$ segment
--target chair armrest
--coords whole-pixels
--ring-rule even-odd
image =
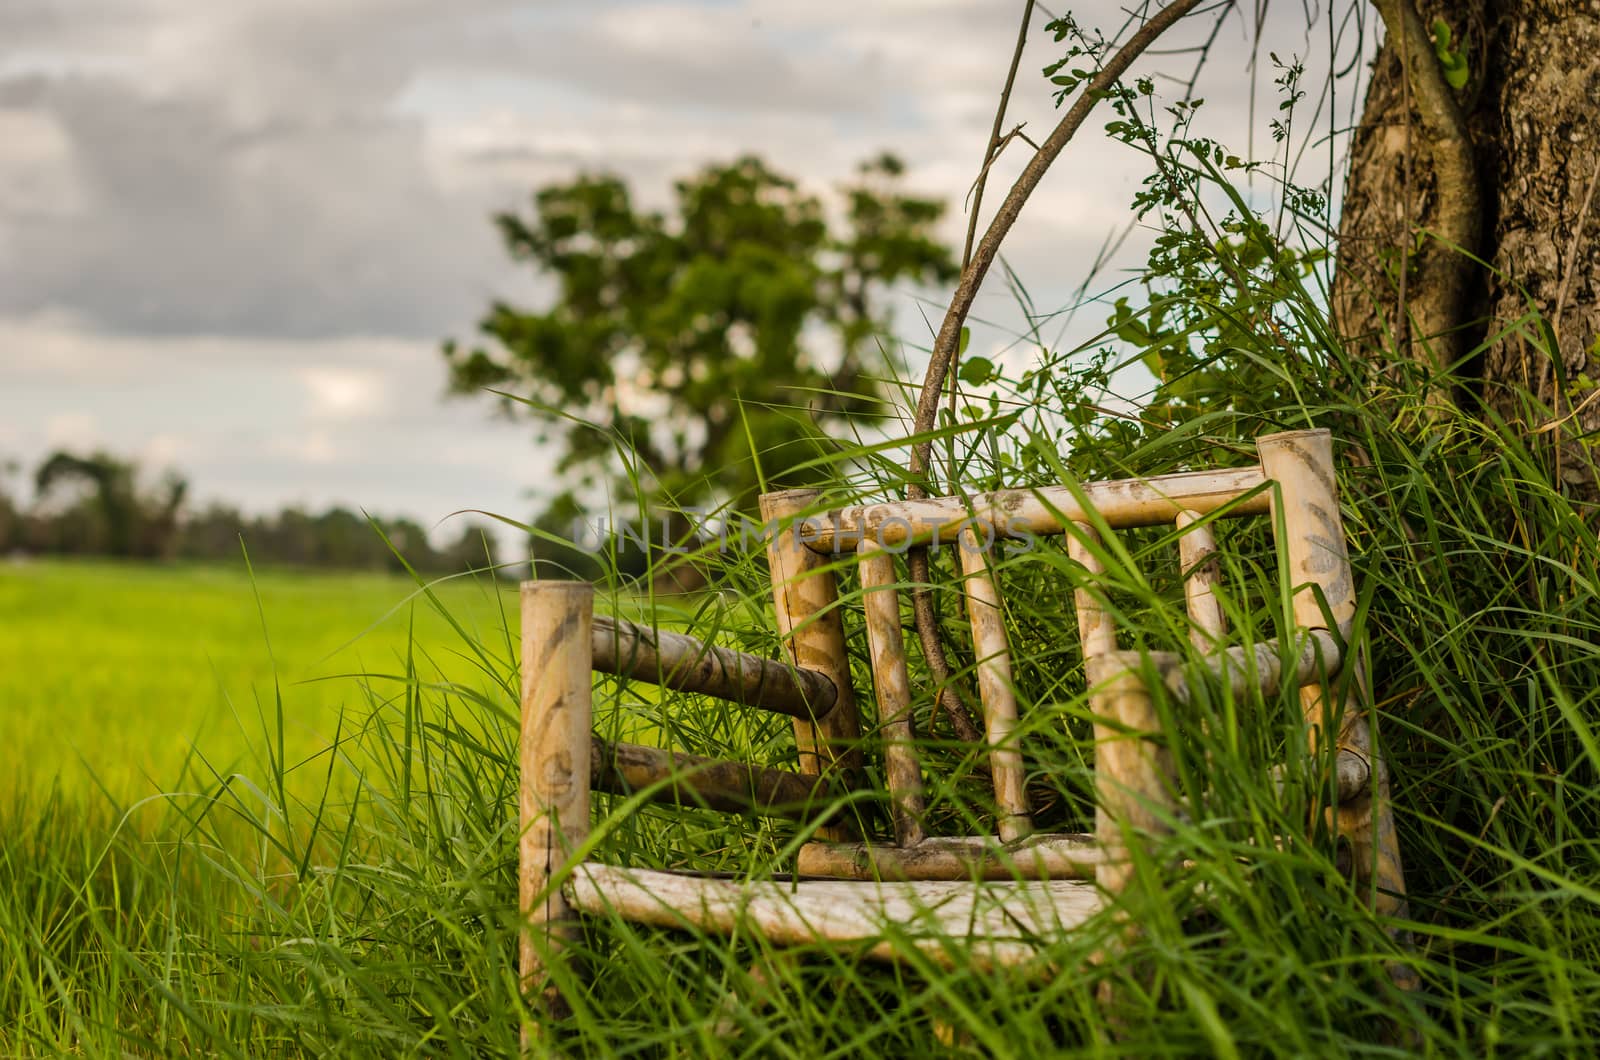
[[[693,636],[658,630],[598,614],[593,621],[593,668],[599,671],[633,678],[681,691],[708,695],[808,721],[826,718],[838,701],[838,691],[827,675],[731,649],[710,645]]]

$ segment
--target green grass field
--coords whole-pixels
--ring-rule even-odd
[[[594,917],[556,970],[574,1012],[560,1019],[526,998],[517,977],[515,661],[504,588],[457,582],[422,600],[400,579],[97,565],[40,564],[0,570],[0,735],[27,800],[0,806],[0,1056],[518,1056],[520,1031],[539,1026],[553,1050],[591,1056],[1290,1055],[1595,1055],[1600,1025],[1600,540],[1584,511],[1547,484],[1536,453],[1515,436],[1456,421],[1446,444],[1422,446],[1386,418],[1333,410],[1337,438],[1368,455],[1340,472],[1352,553],[1380,700],[1376,728],[1396,778],[1395,806],[1411,906],[1406,918],[1376,918],[1315,828],[1315,784],[1275,785],[1268,767],[1305,743],[1296,703],[1269,698],[1173,727],[1192,815],[1150,841],[1150,863],[1194,868],[1145,874],[1123,901],[1144,930],[1114,965],[1090,960],[1118,928],[1110,917],[1039,941],[1047,976],[917,960],[881,967],[844,948],[810,947],[791,960],[753,936],[712,937]],[[1036,776],[1054,787],[1061,813],[1082,802],[1088,721],[1063,571],[1043,552],[1007,561],[1008,626]],[[649,811],[598,798],[594,855],[611,863],[714,869],[758,876],[786,866],[794,828],[737,816]],[[661,697],[634,684],[600,681],[594,707],[602,735],[657,733],[688,751],[793,764],[786,721]],[[777,648],[760,554],[728,555],[718,590],[686,604],[726,642],[769,654]],[[1129,637],[1163,645],[1184,639],[1176,597],[1141,589],[1129,573],[1116,587]],[[969,786],[971,750],[928,746],[945,813],[973,821],[988,812]],[[1419,989],[1400,991],[1388,973],[1397,962],[1417,975]],[[163,789],[188,793],[151,801],[130,821],[127,802]],[[1113,1014],[1096,1003],[1107,981],[1126,1005]]]
[[[1108,1056],[1591,1056],[1600,1053],[1600,535],[1593,507],[1556,485],[1543,437],[1470,416],[1397,416],[1336,376],[1302,409],[1207,423],[1233,445],[1276,427],[1330,426],[1360,610],[1354,635],[1372,661],[1374,735],[1388,762],[1409,910],[1378,916],[1324,826],[1327,794],[1294,691],[1238,698],[1214,688],[1162,723],[1186,811],[1139,840],[1145,868],[1117,902],[1141,930],[1128,940],[1113,916],[1039,936],[1036,966],[998,971],[964,960],[973,940],[955,933],[936,941],[958,957],[945,968],[904,947],[899,966],[868,963],[859,949],[818,945],[783,954],[753,932],[713,936],[592,916],[551,968],[572,1012],[548,1010],[518,979],[518,677],[507,587],[459,581],[422,594],[403,579],[46,563],[0,568],[0,743],[17,796],[0,805],[0,1056],[518,1056],[525,1029],[562,1055],[607,1057]],[[1094,718],[1072,608],[1075,569],[1042,548],[1008,555],[1000,572],[1031,785],[1053,829],[1077,831],[1089,821]],[[767,818],[641,808],[638,797],[600,797],[587,854],[612,864],[711,869],[759,879],[792,868],[797,827]],[[782,767],[796,762],[788,720],[604,678],[594,686],[599,733]],[[659,616],[767,656],[780,649],[761,550],[716,552],[714,588]],[[915,718],[934,823],[988,831],[994,820],[973,747],[937,737],[926,662],[914,660]],[[1109,593],[1125,643],[1175,648],[1188,640],[1175,564],[1145,563],[1157,540],[1128,534]],[[1154,433],[1093,472],[1158,473],[1205,461],[1218,443],[1196,430]],[[1010,475],[1039,450],[1024,430],[951,439],[951,447]],[[1241,588],[1231,617],[1240,639],[1278,628],[1283,594]],[[1271,570],[1241,527],[1226,584],[1248,588]],[[905,483],[857,452],[862,497],[900,496]],[[936,576],[953,645],[967,644],[949,570]],[[862,751],[881,795],[884,751],[869,713]],[[859,636],[851,648],[864,704],[872,686]],[[651,601],[607,596],[601,607],[640,608]],[[859,611],[860,582],[845,579],[848,611]]]
[[[0,740],[10,760],[22,765],[6,781],[34,803],[54,788],[71,800],[98,799],[103,790],[119,804],[175,789],[194,774],[244,769],[260,774],[262,750],[277,739],[279,695],[283,706],[283,745],[290,766],[327,751],[342,715],[366,714],[371,696],[397,695],[411,644],[427,655],[418,665],[429,677],[481,688],[491,683],[461,635],[409,578],[391,575],[272,570],[251,572],[242,564],[215,567],[47,561],[0,565]],[[503,630],[515,627],[515,587],[459,578],[430,587],[451,616],[483,650],[505,654],[498,672],[508,672],[510,647]]]

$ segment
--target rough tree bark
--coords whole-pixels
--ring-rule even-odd
[[[1468,391],[1454,395],[1517,418],[1516,388],[1536,393],[1555,418],[1569,417],[1563,436],[1600,430],[1600,390],[1588,389],[1580,377],[1600,382],[1600,200],[1594,189],[1600,175],[1600,0],[1424,0],[1374,0],[1388,29],[1353,140],[1333,298],[1341,333],[1358,348],[1397,342],[1425,365],[1465,360]],[[1440,72],[1430,32],[1436,16],[1450,26],[1453,48],[1465,54],[1471,78],[1439,99]],[[1530,308],[1540,311],[1554,333],[1560,368],[1515,324]],[[1492,269],[1468,264],[1438,237],[1460,242]],[[1411,73],[1402,78],[1401,22]],[[1574,482],[1581,473],[1569,461],[1564,472]],[[1398,312],[1402,289],[1408,312]]]

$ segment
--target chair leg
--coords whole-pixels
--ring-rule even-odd
[[[573,852],[580,848],[590,829],[590,752],[592,716],[592,635],[593,589],[588,583],[528,582],[521,587],[521,673],[519,905],[523,920],[520,950],[520,971],[523,994],[560,1019],[568,1008],[551,982],[547,965],[576,934],[575,914],[561,893],[559,875]],[[523,1032],[524,1051],[533,1050],[539,1029],[531,1024]]]
[[[1367,793],[1351,802],[1343,802],[1328,811],[1328,822],[1335,834],[1349,843],[1351,878],[1359,894],[1365,898],[1376,915],[1390,921],[1406,919],[1409,913],[1403,869],[1390,793],[1390,778],[1382,756],[1373,753],[1369,724],[1358,703],[1346,699],[1338,743],[1339,748],[1353,750],[1368,760],[1374,775]],[[1393,984],[1403,990],[1416,990],[1421,983],[1415,970],[1402,962],[1391,962],[1385,967]],[[1404,949],[1410,946],[1409,932],[1394,927],[1390,932]]]
[[[1340,510],[1330,433],[1325,430],[1305,430],[1264,436],[1256,440],[1263,471],[1278,487],[1272,510],[1283,531],[1278,543],[1284,552],[1293,593],[1292,604],[1296,625],[1302,629],[1333,628],[1348,638],[1357,612],[1354,581]],[[1360,696],[1334,704],[1319,682],[1301,687],[1300,697],[1313,755],[1333,748],[1353,750],[1371,760],[1375,780],[1373,796],[1331,810],[1329,824],[1350,843],[1356,881],[1379,916],[1402,919],[1406,914],[1405,889],[1389,794],[1387,770],[1373,755],[1365,704],[1370,702],[1368,677],[1359,653],[1351,659]],[[1396,984],[1408,990],[1417,984],[1413,971],[1391,963],[1390,973]]]
[[[1108,720],[1095,726],[1095,769],[1097,788],[1096,837],[1106,860],[1096,869],[1096,882],[1114,900],[1122,899],[1135,874],[1129,846],[1130,833],[1155,836],[1167,828],[1162,812],[1172,809],[1172,763],[1169,751],[1147,737],[1161,731],[1150,694],[1139,675],[1128,669],[1128,661],[1114,654],[1091,660],[1089,679],[1097,688],[1090,698],[1094,715]],[[1125,909],[1115,910],[1116,928],[1108,946],[1092,958],[1103,966],[1119,959],[1140,931]],[[1113,980],[1107,978],[1101,985],[1097,997],[1114,1031],[1120,1034],[1118,1012],[1124,1001]]]

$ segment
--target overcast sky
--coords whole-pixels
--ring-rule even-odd
[[[538,282],[504,262],[488,214],[524,202],[530,188],[589,170],[620,171],[648,204],[664,204],[672,177],[751,151],[825,195],[863,158],[887,147],[908,160],[912,186],[955,202],[947,234],[956,243],[963,223],[959,206],[981,156],[1023,5],[1012,0],[745,0],[665,3],[442,0],[0,0],[0,456],[30,469],[49,448],[101,446],[188,474],[199,500],[228,499],[256,512],[295,502],[410,514],[433,526],[458,509],[481,508],[525,518],[551,488],[528,426],[494,419],[487,402],[445,398],[441,338],[468,337],[490,298],[536,299]],[[1129,150],[1104,143],[1093,120],[1028,206],[1006,252],[1042,306],[1065,300],[1107,234],[1121,225],[1144,167]],[[1210,132],[1245,146],[1253,75],[1258,149],[1276,106],[1266,48],[1327,68],[1328,11],[1280,2],[1271,14],[1258,72],[1250,73],[1253,14],[1224,23],[1203,85]],[[1038,14],[1011,111],[1037,139],[1055,122],[1043,65],[1060,54]],[[1074,7],[1081,23],[1117,30],[1121,5],[1095,0]],[[927,329],[906,295],[897,326],[911,344],[927,346]],[[977,310],[1003,325],[1015,315],[995,283]],[[992,206],[1025,156],[1019,144],[991,177]],[[1160,55],[1144,66],[1186,71],[1191,58]],[[1341,81],[1340,112],[1360,86]],[[1141,260],[1136,240],[1122,262]]]

